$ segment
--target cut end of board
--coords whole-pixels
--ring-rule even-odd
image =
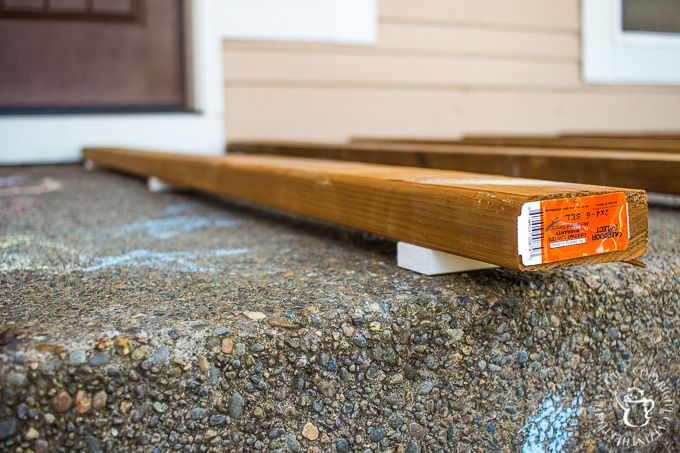
[[[422,274],[430,276],[453,273],[456,273],[495,268],[499,266],[488,263],[419,246],[412,244],[399,241],[397,244],[397,265],[402,268]]]

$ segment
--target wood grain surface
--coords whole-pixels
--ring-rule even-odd
[[[531,147],[552,148],[572,148],[593,149],[613,151],[639,151],[680,153],[680,140],[669,136],[632,136],[628,137],[620,136],[588,136],[573,135],[547,136],[479,135],[468,135],[459,140],[442,140],[404,139],[399,142],[441,144],[463,144],[491,146]]]
[[[589,149],[545,149],[533,147],[509,147],[457,144],[446,144],[391,142],[359,138],[348,144],[329,144],[294,142],[233,142],[228,145],[231,152],[323,158],[382,164],[413,166],[451,170],[488,173],[507,176],[545,179],[559,181],[633,188],[662,193],[680,193],[680,154],[658,152],[622,151],[617,152]]]

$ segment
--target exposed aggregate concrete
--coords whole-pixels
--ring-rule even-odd
[[[197,194],[150,194],[140,180],[105,172],[86,173],[74,166],[0,168],[0,177],[22,176],[26,184],[48,176],[61,182],[64,189],[32,196],[32,202],[0,201],[0,331],[16,328],[16,338],[9,332],[0,351],[0,448],[9,451],[392,451],[396,452],[455,451],[680,451],[678,378],[680,370],[680,210],[654,207],[650,213],[651,241],[646,270],[621,263],[522,274],[500,269],[437,277],[423,277],[396,267],[393,242]],[[634,450],[616,444],[611,432],[628,433],[610,392],[622,389],[608,378],[614,371],[628,377],[641,363],[657,371],[672,403],[656,406],[670,411],[660,438]]]

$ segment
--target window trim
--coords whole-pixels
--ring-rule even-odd
[[[609,85],[617,84],[632,85],[680,85],[680,34],[651,32],[623,31],[622,26],[622,0],[582,0],[582,73],[585,83]]]
[[[305,41],[343,44],[369,45],[377,43],[377,0],[219,0],[218,26],[223,39],[233,39],[291,41]]]

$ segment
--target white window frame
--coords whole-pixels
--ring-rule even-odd
[[[274,40],[283,41],[306,41],[342,44],[367,45],[375,44],[377,40],[377,0],[219,0],[221,11],[218,15],[218,26],[224,39]]]
[[[76,162],[81,159],[81,149],[86,146],[109,146],[132,147],[178,152],[222,154],[225,148],[224,116],[225,108],[222,45],[224,39],[296,40],[345,44],[374,44],[377,38],[377,14],[376,0],[185,0],[187,9],[187,72],[190,112],[134,113],[99,114],[15,115],[0,116],[0,164],[22,164]]]
[[[621,0],[582,0],[582,27],[583,77],[585,82],[594,84],[659,85],[680,85],[680,34],[649,32],[623,31],[622,26],[623,9]]]

